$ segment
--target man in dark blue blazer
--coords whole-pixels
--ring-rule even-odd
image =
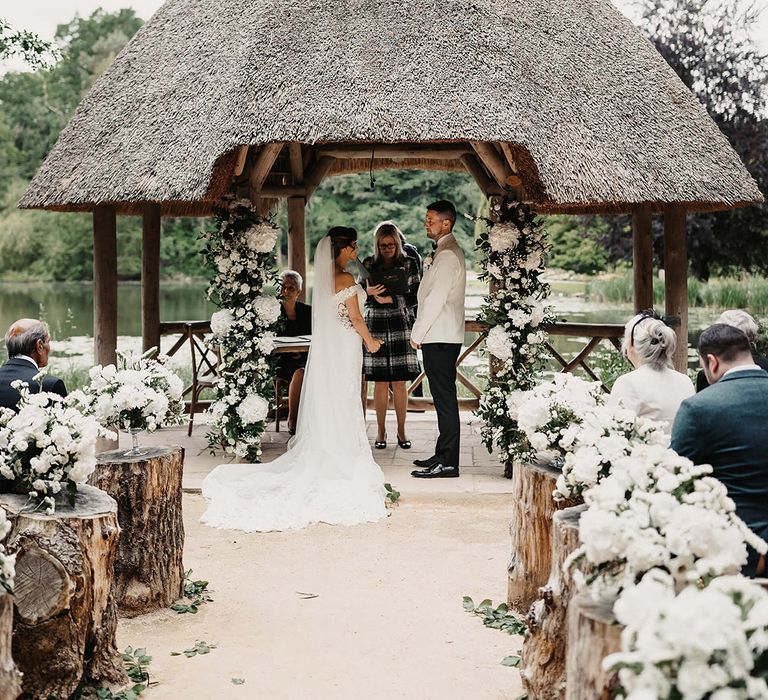
[[[736,506],[736,512],[757,535],[768,540],[768,373],[754,363],[748,338],[741,330],[725,324],[715,324],[702,333],[698,346],[702,366],[711,386],[681,403],[673,425],[671,447],[679,454],[689,458],[696,464],[711,464],[714,470],[713,475],[724,483]],[[742,573],[750,576],[763,575],[764,559],[751,549],[749,560]]]
[[[47,324],[35,319],[20,319],[10,326],[6,334],[5,339],[9,360],[0,367],[0,406],[16,410],[20,396],[17,390],[10,385],[18,379],[28,384],[31,394],[40,391],[40,383],[33,378],[48,364],[50,348],[50,336]],[[56,377],[48,375],[43,378],[42,391],[55,393],[65,397],[67,392],[64,382]]]

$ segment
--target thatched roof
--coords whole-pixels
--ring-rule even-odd
[[[242,145],[300,141],[306,167],[318,159],[315,144],[454,142],[469,149],[472,142],[490,142],[506,168],[513,162],[523,178],[528,196],[549,211],[621,211],[638,202],[685,203],[695,210],[729,208],[763,200],[759,190],[722,134],[648,41],[606,0],[471,0],[168,0],[124,49],[81,104],[20,202],[21,207],[86,211],[98,203],[117,203],[119,212],[134,213],[141,202],[162,202],[164,213],[202,212],[229,186]],[[374,167],[430,166],[456,170],[479,164],[486,177],[491,171],[470,154],[469,160],[374,160]],[[366,169],[372,164],[368,156],[334,160],[330,173]],[[291,177],[272,170],[264,186],[292,185]],[[259,155],[251,148],[245,171]]]

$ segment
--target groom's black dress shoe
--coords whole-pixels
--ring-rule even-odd
[[[438,463],[422,470],[415,470],[411,472],[411,476],[418,478],[455,478],[460,476],[459,468],[456,466],[449,466]]]
[[[412,461],[414,465],[423,469],[427,469],[433,466],[439,461],[437,457],[434,456],[427,459],[416,459]]]

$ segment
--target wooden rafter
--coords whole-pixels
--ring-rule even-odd
[[[501,187],[493,180],[488,175],[485,169],[475,156],[467,154],[462,156],[460,159],[466,170],[474,179],[485,196],[489,197],[501,194]]]
[[[250,186],[252,194],[259,195],[266,178],[275,162],[283,146],[282,142],[265,144],[259,151],[254,161],[250,174]]]
[[[305,178],[306,196],[307,200],[311,196],[330,170],[335,161],[334,157],[319,155],[313,165],[307,172]]]
[[[471,144],[481,161],[493,178],[501,188],[507,187],[507,178],[512,174],[507,163],[503,161],[496,149],[491,143],[473,141]]]
[[[292,142],[288,144],[292,177],[294,185],[301,185],[304,181],[304,169],[301,144],[297,142]]]
[[[239,177],[243,172],[245,165],[249,148],[249,145],[244,145],[239,148],[238,155],[234,171],[234,176]]]
[[[402,144],[382,144],[373,143],[367,144],[322,146],[318,150],[318,156],[329,156],[341,159],[368,159],[372,157],[391,160],[406,159],[455,160],[472,151],[466,144],[457,143],[444,146],[438,145]]]

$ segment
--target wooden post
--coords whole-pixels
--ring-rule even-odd
[[[677,346],[674,356],[674,366],[678,371],[685,372],[687,368],[688,342],[688,269],[686,209],[679,205],[667,205],[664,211],[664,258],[665,280],[665,311],[668,316],[676,316],[680,318],[680,326],[676,328],[677,338]]]
[[[117,256],[116,233],[116,215],[115,208],[111,206],[96,206],[93,211],[93,231],[94,235],[93,256],[93,297],[94,319],[94,355],[95,363],[105,365],[116,363],[117,327]]]
[[[153,347],[160,348],[160,255],[161,213],[159,204],[148,204],[144,206],[142,234],[142,265],[141,288],[142,320],[142,345],[145,352]]]
[[[653,308],[654,301],[653,290],[653,247],[651,210],[649,205],[643,204],[635,208],[632,215],[633,249],[634,303],[635,312]]]
[[[4,591],[0,595],[0,697],[4,700],[15,700],[21,693],[21,676],[12,656],[12,640],[14,609],[14,597]]]
[[[302,197],[290,197],[287,202],[288,232],[288,266],[300,274],[304,281],[300,296],[301,301],[306,301],[306,260],[305,237],[305,212],[306,200]]]
[[[57,496],[56,512],[51,515],[29,510],[27,494],[1,494],[0,499],[12,524],[7,543],[9,551],[17,551],[14,601],[16,608],[13,636],[13,656],[23,674],[22,685],[25,698],[69,698],[81,684],[121,684],[127,681],[116,645],[117,613],[113,591],[113,571],[119,536],[117,505],[114,499],[98,489],[82,484],[78,489],[74,506],[70,505],[64,493]]]

